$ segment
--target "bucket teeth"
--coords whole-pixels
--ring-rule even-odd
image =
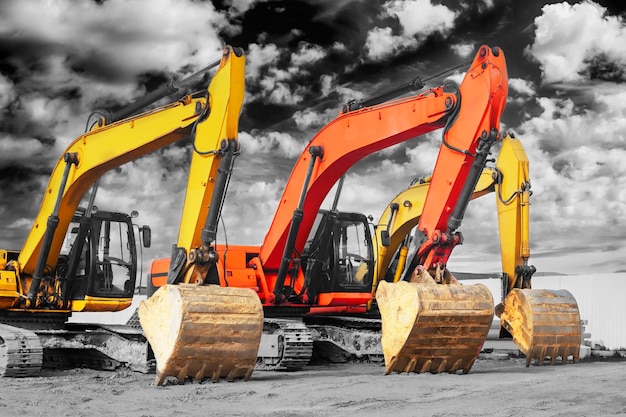
[[[526,367],[530,366],[532,360],[536,359],[538,365],[543,365],[545,361],[549,360],[551,365],[556,365],[558,358],[562,364],[567,364],[569,357],[575,364],[579,359],[582,328],[578,307],[575,298],[568,290],[514,289],[508,294],[503,303],[504,308],[500,317],[502,325],[512,336],[514,342],[518,348],[526,357]]]
[[[493,317],[493,298],[489,289],[483,285],[431,285],[424,283],[411,283],[403,281],[392,283],[382,281],[379,285],[376,295],[382,321],[382,337],[381,342],[385,359],[387,375],[392,372],[440,373],[444,372],[453,373],[460,371],[468,373],[479,354],[490,328]]]
[[[157,365],[156,385],[162,385],[167,377],[173,377],[183,382],[188,378],[199,380],[209,378],[215,382],[222,378],[231,381],[240,378],[249,379],[255,366],[263,325],[263,310],[257,294],[252,290],[244,288],[222,288],[216,285],[202,286],[181,284],[163,286],[148,299],[140,303],[139,314],[141,326],[154,352]]]

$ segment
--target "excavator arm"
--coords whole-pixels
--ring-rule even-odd
[[[209,104],[211,115],[220,115],[216,117],[208,117],[205,122],[196,126],[196,136],[203,138],[202,142],[194,142],[184,203],[182,211],[177,244],[173,249],[171,266],[167,283],[182,282],[203,283],[207,281],[210,268],[214,268],[217,261],[216,254],[211,247],[215,240],[218,222],[235,158],[239,151],[238,136],[238,123],[244,96],[245,60],[242,58],[228,61],[228,70],[219,72],[214,78],[209,90],[209,97],[228,98],[211,100]]]
[[[529,235],[529,217],[531,188],[529,176],[529,161],[519,140],[512,138],[503,142],[497,164],[496,196],[503,272],[502,281],[502,303],[496,306],[495,313],[501,320],[500,337],[511,337],[519,349],[526,357],[526,367],[535,359],[541,365],[547,357],[554,365],[559,357],[564,365],[570,356],[575,363],[579,360],[582,328],[578,306],[573,294],[566,290],[532,289],[531,280],[536,270],[534,266],[527,264],[530,256]]]
[[[429,270],[439,265],[444,267],[453,248],[462,238],[456,231],[460,225],[466,208],[490,153],[492,145],[500,139],[500,116],[504,108],[508,91],[508,79],[503,57],[499,58],[500,52],[495,50],[490,54],[486,48],[481,48],[477,59],[489,57],[480,65],[473,66],[467,74],[461,87],[461,94],[471,97],[470,105],[461,105],[454,121],[445,131],[442,145],[432,175],[432,182],[425,200],[424,209],[417,228],[427,237],[413,261]]]
[[[235,158],[239,151],[238,136],[238,125],[244,94],[245,64],[243,54],[231,52],[222,59],[222,65],[209,86],[209,100],[206,113],[200,116],[194,130],[193,151],[177,243],[173,246],[166,285],[162,286],[147,300],[141,302],[138,311],[140,323],[154,353],[157,364],[156,384],[161,386],[169,376],[183,380],[189,375],[199,380],[208,377],[216,381],[221,378],[232,380],[236,378],[249,379],[253,370],[263,326],[263,310],[257,294],[252,289],[200,284],[219,284],[217,265],[219,258],[215,245],[218,223]]]
[[[503,276],[503,294],[507,295],[512,288],[530,288],[530,280],[535,271],[535,267],[527,264],[530,257],[529,228],[531,184],[529,174],[529,162],[520,141],[514,138],[508,138],[503,143],[499,158],[496,164],[497,170],[497,196],[496,200],[498,217]]]

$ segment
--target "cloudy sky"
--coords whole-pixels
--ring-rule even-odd
[[[326,0],[293,1],[233,0],[210,2],[183,0],[106,0],[102,1],[32,0],[0,4],[0,247],[20,249],[30,229],[52,169],[65,147],[85,130],[88,116],[95,109],[114,109],[155,88],[168,79],[183,77],[217,59],[225,43],[244,48],[247,55],[246,98],[240,122],[241,156],[237,159],[223,217],[228,243],[261,244],[295,160],[313,135],[336,115],[347,100],[368,98],[420,76],[424,79],[472,58],[480,45],[501,46],[507,58],[510,81],[509,99],[502,118],[503,130],[513,131],[522,141],[531,162],[531,262],[541,271],[576,273],[625,271],[626,267],[626,7],[617,0],[551,2],[504,0],[416,0],[412,1]],[[152,226],[154,247],[144,251],[144,258],[167,256],[176,239],[190,154],[189,143],[181,142],[130,163],[103,177],[96,204],[103,209],[140,212],[139,223]],[[365,159],[348,171],[339,209],[360,211],[378,218],[388,201],[415,179],[431,172],[441,138],[441,131],[390,148]],[[461,227],[466,243],[454,251],[449,267],[471,272],[498,272],[499,255],[494,197],[488,196],[471,203]],[[447,80],[442,76],[431,79],[426,87],[441,85]],[[445,75],[460,81],[463,69]]]

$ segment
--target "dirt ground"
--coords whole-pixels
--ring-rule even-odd
[[[42,378],[0,379],[0,416],[119,416],[142,417],[155,416],[360,416],[593,416],[626,415],[626,361],[604,360],[582,361],[576,364],[549,366],[532,365],[526,369],[524,359],[497,359],[480,357],[469,374],[400,374],[384,375],[384,365],[375,363],[357,363],[310,365],[302,371],[288,373],[255,371],[249,381],[191,382],[181,385],[154,386],[154,374],[143,374],[125,370],[114,372],[80,369],[61,371],[45,370]]]

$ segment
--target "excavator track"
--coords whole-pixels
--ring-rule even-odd
[[[459,371],[468,373],[476,360],[487,337],[493,319],[494,303],[490,290],[482,284],[468,285],[443,285],[405,282],[390,283],[382,281],[377,289],[376,296],[382,320],[382,345],[387,374],[394,372],[439,373],[444,372],[455,373]]]
[[[43,348],[37,335],[32,331],[3,324],[0,324],[0,377],[26,377],[39,376],[42,367],[43,357]]]
[[[264,328],[257,356],[257,362],[255,366],[255,370],[266,371],[296,371],[301,369],[309,363],[313,350],[313,340],[311,331],[303,322],[295,320],[266,318],[264,321]]]
[[[379,362],[383,360],[381,341],[381,319],[372,317],[313,315],[305,318],[306,325],[313,331],[314,349],[314,356],[317,360],[328,361],[333,363],[358,362],[366,361]]]
[[[575,364],[579,359],[582,334],[582,328],[578,306],[576,300],[568,290],[513,289],[504,300],[504,310],[500,315],[502,327],[510,333],[516,346],[526,357],[526,367],[530,365],[533,359],[537,358],[537,364],[541,366],[548,357],[553,366],[560,357],[562,364],[566,364],[570,355]]]
[[[154,360],[150,357],[148,344],[141,329],[120,325],[103,325],[95,323],[67,323],[67,314],[51,313],[24,314],[12,312],[6,312],[0,316],[0,376],[13,377],[39,375],[41,368],[56,369],[87,368],[103,370],[113,370],[125,367],[144,374],[154,370]]]
[[[229,287],[224,288],[214,285],[201,286],[189,284],[163,285],[148,299],[141,302],[138,313],[143,331],[152,348],[156,361],[156,385],[162,385],[167,377],[173,377],[182,382],[189,377],[199,380],[210,378],[215,382],[222,378],[231,381],[238,378],[249,379],[256,363],[258,349],[263,328],[263,308],[257,295],[252,289]]]

